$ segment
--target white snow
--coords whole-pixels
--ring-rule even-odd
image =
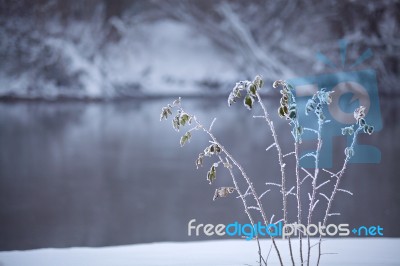
[[[192,242],[170,242],[96,248],[81,247],[57,249],[52,248],[24,251],[14,251],[0,252],[0,266],[78,266],[82,265],[105,266],[128,266],[136,265],[145,266],[172,265],[177,266],[182,265],[257,265],[257,250],[255,241],[237,240],[216,240],[212,241]],[[400,265],[400,254],[399,250],[400,238],[350,238],[334,239],[330,238],[323,242],[323,253],[339,253],[322,255],[321,265],[343,265],[347,266],[356,265]],[[277,240],[278,244],[287,265],[289,265],[287,243]],[[267,265],[278,265],[278,261],[273,249]],[[270,241],[266,240],[261,243],[263,248],[263,254],[268,252],[270,245]],[[295,252],[297,242],[293,240]],[[312,250],[316,255],[317,247]],[[312,239],[312,243],[316,243],[317,239]]]

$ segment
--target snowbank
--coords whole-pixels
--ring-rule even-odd
[[[108,265],[112,266],[135,265],[147,266],[170,265],[178,266],[182,265],[256,265],[257,255],[256,245],[255,241],[235,240],[219,240],[215,241],[192,242],[140,244],[136,245],[95,248],[76,248],[56,249],[50,248],[26,251],[20,251],[0,252],[0,265],[5,266],[48,266],[69,266],[92,265],[99,266]],[[363,238],[353,239],[329,239],[323,243],[323,252],[339,254],[327,254],[322,257],[322,265],[400,265],[400,254],[398,250],[400,238]],[[283,257],[288,258],[288,251],[286,247],[286,242],[278,241],[278,245],[282,251]],[[279,265],[273,250],[269,259],[270,265]],[[265,254],[270,246],[270,241],[266,241],[262,244]]]

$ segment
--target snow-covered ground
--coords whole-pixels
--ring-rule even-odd
[[[50,248],[25,251],[14,251],[0,252],[0,266],[78,266],[82,265],[109,266],[137,265],[144,266],[172,265],[177,266],[182,265],[257,265],[256,243],[252,241],[238,240],[219,240],[215,241],[189,242],[170,242],[96,248],[70,248],[56,249]],[[356,265],[400,265],[399,238],[353,238],[349,239],[329,239],[323,243],[323,253],[339,253],[337,254],[327,254],[322,257],[321,265],[343,265],[347,266]],[[284,258],[288,259],[288,252],[285,242],[277,241]],[[272,250],[268,265],[278,265],[277,258]],[[269,248],[270,241],[261,243],[266,253]],[[297,250],[295,242],[293,250]],[[314,255],[317,250],[314,248]]]

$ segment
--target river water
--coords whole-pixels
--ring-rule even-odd
[[[212,201],[215,188],[221,186],[233,186],[228,174],[222,167],[217,169],[217,179],[213,185],[209,185],[205,177],[209,166],[215,160],[207,158],[204,168],[197,170],[193,162],[208,143],[207,137],[200,132],[195,132],[190,143],[181,149],[179,139],[183,132],[177,133],[172,129],[170,121],[159,122],[160,109],[173,99],[135,100],[111,102],[17,102],[0,104],[0,250],[27,249],[44,247],[99,246],[165,241],[201,240],[206,237],[188,237],[187,232],[187,222],[195,218],[197,223],[230,223],[236,221],[247,222],[240,199],[232,197]],[[383,129],[370,136],[362,136],[360,140],[377,147],[381,152],[381,162],[377,164],[350,164],[342,184],[344,188],[354,192],[354,196],[339,194],[333,208],[333,212],[340,212],[341,216],[331,218],[331,223],[348,223],[351,227],[363,225],[379,225],[383,227],[385,236],[400,236],[398,222],[400,215],[398,206],[400,202],[399,181],[400,164],[397,160],[400,153],[400,143],[398,139],[400,132],[398,107],[400,102],[396,99],[381,99]],[[215,134],[221,141],[242,164],[258,189],[259,195],[266,189],[265,182],[279,182],[280,174],[274,150],[264,151],[272,142],[270,133],[264,122],[250,117],[261,113],[256,109],[251,113],[240,106],[227,107],[224,99],[188,99],[184,105],[208,126],[214,116],[218,118],[213,128]],[[273,117],[285,153],[294,150],[287,124],[276,117],[277,99],[266,101]],[[276,187],[262,199],[268,216],[275,212],[275,220],[281,218],[281,197]],[[342,163],[345,144],[343,137],[333,139],[333,170],[339,170]],[[294,177],[292,160],[288,155],[287,162],[288,188],[294,184]],[[295,198],[289,198],[289,219],[296,220]],[[320,204],[316,209],[314,219],[320,219],[326,203],[320,196]],[[309,181],[305,185],[302,201],[304,210],[309,206],[306,194]],[[330,179],[326,175],[321,177],[321,181]],[[331,183],[326,186],[325,193],[329,190]],[[316,143],[308,142],[309,148]],[[247,189],[241,180],[241,187]]]

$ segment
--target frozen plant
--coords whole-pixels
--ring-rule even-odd
[[[319,90],[308,100],[305,109],[306,116],[313,113],[319,127],[315,128],[303,127],[300,122],[295,90],[287,81],[279,80],[273,83],[274,88],[281,87],[280,106],[278,110],[279,117],[287,119],[293,137],[294,151],[283,153],[274,124],[259,92],[263,86],[263,81],[259,75],[252,81],[238,81],[227,98],[229,106],[241,99],[246,108],[250,110],[258,103],[261,107],[262,115],[252,117],[264,119],[274,142],[267,147],[266,152],[275,147],[277,154],[277,162],[281,175],[281,183],[266,182],[266,187],[272,187],[259,194],[260,188],[253,186],[253,178],[249,176],[241,165],[212,133],[213,126],[217,118],[212,119],[211,125],[207,127],[197,119],[195,115],[189,113],[183,108],[181,98],[162,108],[160,120],[167,120],[171,115],[173,128],[177,131],[186,129],[180,140],[180,145],[183,146],[190,141],[193,131],[200,131],[209,136],[209,143],[199,155],[195,162],[197,169],[203,166],[204,159],[209,158],[215,160],[205,176],[211,186],[217,178],[217,169],[224,168],[228,171],[232,180],[232,187],[217,187],[212,200],[229,196],[236,193],[241,200],[246,214],[251,224],[255,225],[255,214],[249,210],[254,210],[261,215],[262,221],[266,226],[273,223],[274,214],[269,213],[271,219],[267,219],[267,211],[260,200],[274,187],[278,187],[282,197],[282,218],[275,223],[281,222],[285,225],[302,224],[302,216],[301,191],[307,180],[311,179],[307,220],[307,226],[311,224],[314,211],[320,201],[318,198],[326,198],[327,204],[323,209],[325,214],[321,225],[326,226],[328,217],[340,214],[331,212],[332,205],[337,192],[352,193],[339,187],[343,175],[349,161],[355,154],[354,149],[358,134],[362,132],[372,135],[374,127],[366,123],[365,116],[365,109],[362,105],[354,111],[355,124],[342,129],[342,134],[354,136],[350,145],[344,149],[345,157],[343,165],[340,171],[336,173],[323,169],[320,173],[319,161],[322,144],[322,134],[323,126],[329,122],[324,114],[324,107],[332,102],[332,95],[333,91]],[[290,254],[290,265],[310,265],[312,247],[318,245],[317,266],[323,254],[321,250],[322,234],[316,244],[311,245],[309,236],[307,239],[307,255],[303,258],[303,247],[302,238],[305,233],[298,227],[293,226],[294,230],[299,230],[299,258],[297,259],[293,251],[291,237],[286,237]],[[314,151],[299,157],[299,149],[304,131],[309,131],[317,134],[317,144]],[[263,254],[258,234],[255,238],[258,247],[259,265],[267,265],[271,249],[273,247],[282,266],[284,262],[274,237],[270,235],[271,241],[271,246],[267,255]],[[286,156],[295,155],[295,185],[287,190]],[[320,187],[330,184],[330,179],[324,182],[318,182],[318,177],[325,173],[336,180],[329,196],[319,192]],[[295,196],[297,204],[297,220],[293,222],[288,219],[288,196]],[[300,161],[307,157],[313,157],[315,165],[313,174],[307,169],[300,167]],[[243,180],[247,186],[246,190],[239,186],[239,179]],[[240,172],[239,176],[234,175],[236,171]],[[306,175],[300,173],[300,168]]]

